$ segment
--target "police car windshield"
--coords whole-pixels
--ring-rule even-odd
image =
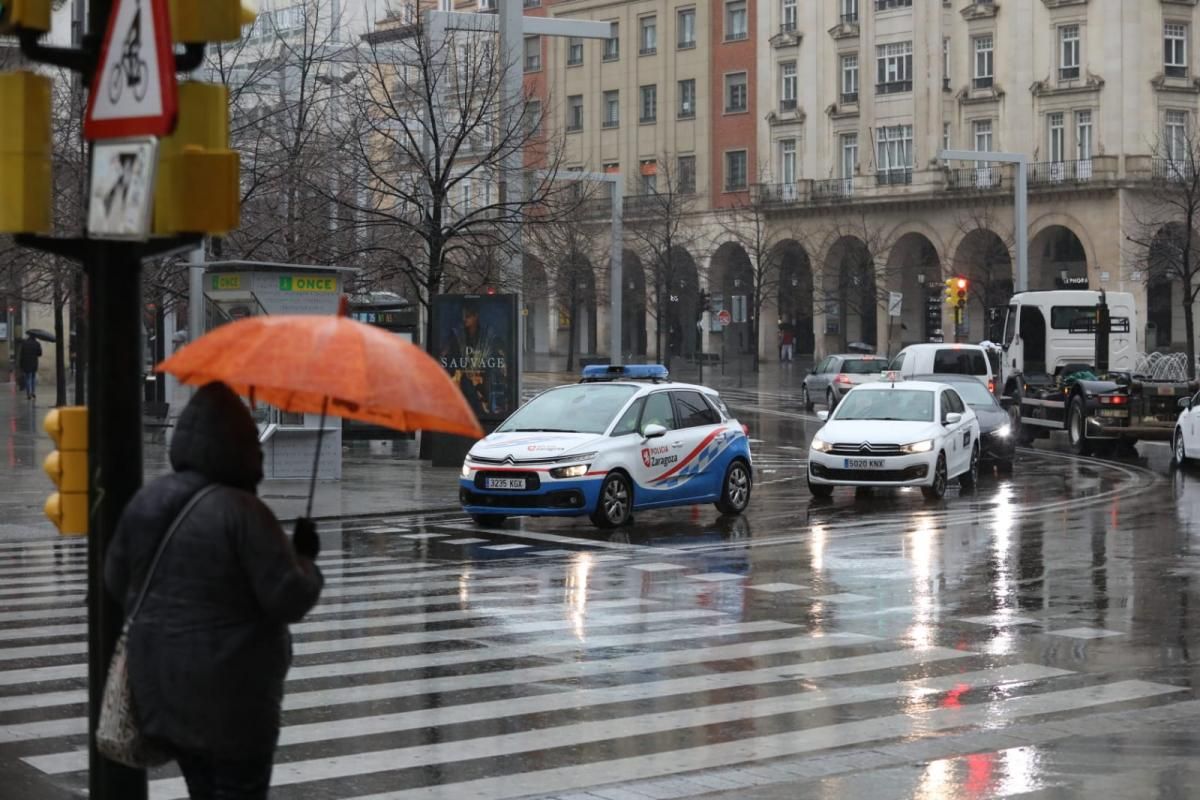
[[[863,420],[933,422],[933,403],[934,393],[929,391],[896,389],[887,391],[871,390],[850,391],[838,406],[833,418],[840,421]]]
[[[607,384],[581,384],[548,391],[536,397],[516,412],[498,428],[496,432],[558,432],[602,434],[638,388],[634,386]]]

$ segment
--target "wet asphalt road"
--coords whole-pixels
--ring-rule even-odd
[[[724,392],[753,437],[758,481],[749,514],[723,521],[711,507],[646,513],[617,534],[598,534],[583,521],[515,520],[503,531],[478,531],[457,511],[358,519],[322,528],[328,589],[314,614],[295,628],[296,660],[289,682],[273,798],[556,798],[580,800],[663,798],[1200,798],[1200,671],[1197,667],[1200,473],[1171,471],[1164,446],[1142,445],[1137,459],[1079,459],[1044,443],[1023,452],[1012,478],[986,477],[977,492],[928,504],[918,491],[861,493],[839,490],[830,503],[811,503],[804,482],[806,443],[821,423],[796,410],[789,386]],[[0,799],[65,796],[86,785],[83,720],[82,551],[77,546],[31,541],[0,545]],[[184,797],[178,775],[170,767],[152,774],[152,798]]]

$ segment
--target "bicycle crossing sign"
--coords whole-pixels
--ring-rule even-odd
[[[141,136],[165,136],[172,132],[176,122],[178,97],[167,0],[115,0],[110,16],[98,66],[92,82],[84,128],[85,139],[94,140]]]

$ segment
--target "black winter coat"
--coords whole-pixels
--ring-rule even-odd
[[[105,581],[111,594],[131,610],[158,544],[187,501],[206,484],[220,484],[194,507],[168,544],[151,583],[149,594],[129,634],[128,649],[133,700],[144,734],[184,752],[236,759],[271,755],[278,739],[284,682],[291,656],[289,624],[301,619],[317,601],[324,580],[311,560],[297,555],[273,514],[252,492],[261,477],[261,458],[256,429],[244,405],[223,384],[202,388],[180,418],[170,452],[175,472],[143,487],[124,512],[106,562]]]
[[[40,344],[37,340],[30,338],[26,338],[21,343],[19,353],[19,366],[22,371],[28,373],[37,371],[39,364],[39,360],[42,355],[42,349]]]

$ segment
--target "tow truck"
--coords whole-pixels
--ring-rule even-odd
[[[1179,400],[1197,392],[1197,382],[1157,381],[1136,373],[1136,306],[1130,293],[1080,290],[1029,291],[1014,295],[1005,311],[1001,348],[1002,403],[1008,408],[1019,442],[1028,445],[1036,438],[1048,438],[1054,431],[1066,432],[1072,450],[1079,455],[1132,449],[1138,440],[1169,441],[1180,409]]]

